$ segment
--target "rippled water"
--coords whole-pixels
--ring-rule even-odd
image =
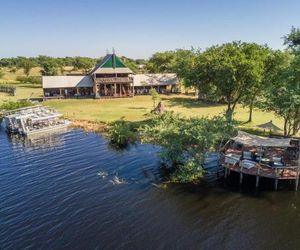
[[[172,186],[165,189],[160,187],[161,180],[160,163],[156,155],[158,149],[149,145],[136,145],[124,151],[114,151],[104,139],[97,135],[76,130],[57,135],[47,136],[39,139],[27,140],[20,138],[10,138],[4,133],[0,131],[0,249],[34,249],[38,248],[59,249],[237,249],[299,248],[300,238],[300,209],[299,194],[292,191],[271,192],[267,191],[257,193],[240,191],[224,186],[220,181],[212,181],[213,168],[209,168],[211,174],[208,183],[195,187]]]

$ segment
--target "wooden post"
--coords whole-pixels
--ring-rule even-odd
[[[299,175],[300,161],[300,139],[298,142],[298,165],[296,174],[297,174],[295,182],[295,191],[297,191],[299,182]]]
[[[133,82],[132,84],[132,96],[136,95],[135,94]]]
[[[242,184],[243,178],[243,174],[242,170],[243,172],[243,167],[241,167],[240,170],[240,184]]]
[[[275,177],[274,188],[276,192],[278,188],[278,168],[276,168],[275,173]]]
[[[107,91],[106,84],[104,84],[104,95],[107,96]]]
[[[297,169],[296,175],[297,174],[295,182],[295,191],[297,191],[299,182],[299,166]]]
[[[256,182],[256,188],[260,187],[259,186],[260,172],[260,167],[257,168]]]
[[[274,184],[274,188],[276,192],[278,188],[278,179],[276,177]]]
[[[64,95],[63,94],[63,91],[61,87],[59,90],[60,90],[60,96]]]
[[[116,96],[116,90],[117,86],[115,82],[114,87],[114,96]]]

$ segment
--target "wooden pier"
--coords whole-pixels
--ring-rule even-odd
[[[224,160],[221,164],[225,171],[225,176],[224,174],[225,180],[230,174],[230,172],[235,172],[240,174],[240,184],[242,184],[244,175],[256,176],[256,183],[255,185],[258,189],[261,177],[269,178],[274,180],[274,189],[277,190],[278,186],[278,180],[293,180],[295,183],[295,190],[299,189],[298,188],[300,171],[298,166],[290,166],[278,167],[274,167],[260,163],[258,163],[253,167],[249,168],[243,167],[240,163],[243,161],[239,161],[235,164],[225,163]]]
[[[220,164],[224,169],[224,176],[226,180],[232,171],[239,174],[239,181],[241,185],[245,175],[256,177],[255,185],[258,189],[261,179],[262,178],[268,178],[274,180],[274,189],[277,190],[279,181],[294,181],[295,189],[298,190],[300,170],[299,143],[299,138],[272,138],[256,136],[243,132],[239,132],[238,136],[232,139],[225,149],[221,153]]]

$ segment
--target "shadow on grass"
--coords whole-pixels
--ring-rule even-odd
[[[144,110],[147,108],[143,107],[130,107],[127,109],[138,110]]]
[[[30,88],[42,88],[42,86],[40,85],[26,84],[17,84],[16,83],[17,87]]]
[[[245,132],[253,134],[260,136],[264,136],[267,137],[265,136],[276,137],[282,137],[283,135],[279,133],[273,132],[275,131],[264,130],[257,128],[250,128],[240,127],[239,130],[245,131]]]
[[[181,106],[187,108],[192,108],[211,107],[217,107],[225,105],[223,104],[209,102],[205,102],[201,100],[197,100],[196,98],[186,98],[182,97],[164,98],[163,96],[162,101],[166,101],[169,105],[174,106]]]

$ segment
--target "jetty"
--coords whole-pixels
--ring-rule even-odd
[[[30,135],[49,132],[56,130],[65,128],[70,125],[70,121],[66,120],[62,118],[62,114],[59,113],[54,109],[42,106],[31,106],[14,110],[8,111],[4,113],[3,122],[2,126],[5,128],[8,133],[19,134],[28,136]]]
[[[300,169],[299,160],[299,152],[300,140],[296,138],[278,138],[264,137],[251,134],[245,132],[239,131],[237,136],[233,138],[226,144],[221,153],[220,162],[225,171],[225,179],[228,178],[232,171],[239,174],[239,181],[242,185],[244,175],[256,176],[256,187],[259,187],[260,179],[265,178],[274,179],[274,189],[277,190],[279,180],[294,181],[296,190],[298,190]]]

